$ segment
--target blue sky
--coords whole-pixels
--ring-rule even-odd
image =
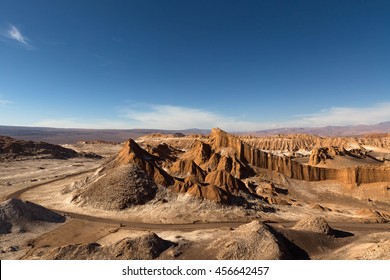
[[[241,1],[177,0],[152,1],[148,0],[82,1],[38,0],[34,1],[0,0],[0,125],[100,128],[149,128],[172,129],[220,127],[229,131],[252,130],[281,127],[369,124],[390,120],[390,1],[279,1],[245,0]]]

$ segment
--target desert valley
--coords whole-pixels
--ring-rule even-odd
[[[214,127],[208,134],[158,133],[147,134],[122,142],[80,139],[77,143],[51,144],[0,136],[0,259],[390,259],[390,134],[374,133],[351,136],[318,136],[309,134],[235,135]]]

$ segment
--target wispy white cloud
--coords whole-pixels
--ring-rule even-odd
[[[23,34],[22,33],[19,28],[18,28],[14,25],[10,25],[6,28],[4,28],[0,29],[0,36],[10,41],[15,42],[15,41],[20,45],[28,49],[33,49],[32,45],[30,44],[30,40]]]
[[[219,127],[226,130],[233,131],[249,131],[273,128],[290,127],[312,127],[334,125],[374,124],[385,121],[390,121],[390,103],[384,103],[362,108],[354,107],[333,107],[309,114],[294,116],[285,121],[273,122],[264,122],[260,119],[251,121],[246,121],[237,116],[227,116],[222,114],[201,109],[183,107],[167,105],[140,105],[127,109],[125,115],[130,121],[129,125],[144,128],[186,129],[187,128],[206,128]]]
[[[13,103],[13,102],[8,100],[0,99],[0,106],[3,106],[8,105]]]
[[[25,45],[28,45],[27,39],[20,31],[16,26],[11,25],[8,31],[8,34],[9,38],[13,39]]]
[[[390,102],[386,102],[366,107],[335,107],[324,109],[319,112],[303,115],[297,116],[292,120],[286,123],[290,126],[307,126],[311,127],[315,126],[342,125],[373,124],[374,124],[386,121],[390,121]]]
[[[258,123],[243,121],[236,117],[228,116],[205,110],[196,108],[183,107],[168,105],[138,105],[125,110],[125,115],[129,120],[131,125],[140,128],[153,128],[176,129],[199,128],[205,128],[220,127],[224,129],[235,130],[252,130],[258,128]]]
[[[234,132],[243,131],[251,131],[287,127],[317,127],[333,125],[335,126],[365,124],[374,124],[386,121],[390,121],[390,103],[382,103],[363,108],[353,107],[333,107],[309,114],[294,116],[284,121],[274,122],[265,122],[260,119],[248,121],[239,116],[229,116],[219,113],[210,111],[203,109],[177,106],[156,104],[152,105],[144,104],[137,104],[121,110],[121,117],[115,117],[111,120],[107,119],[86,119],[71,118],[45,119],[29,124],[33,126],[75,128],[88,128],[101,129],[105,128],[122,129],[136,128],[165,129],[177,129],[200,128],[207,129],[215,127],[219,127],[225,130]]]

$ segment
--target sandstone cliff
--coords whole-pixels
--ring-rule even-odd
[[[382,165],[384,166],[359,166],[351,168],[346,168],[336,169],[319,167],[303,164],[289,157],[274,155],[254,148],[248,144],[243,142],[237,137],[229,134],[219,129],[213,129],[210,138],[214,148],[219,147],[229,148],[231,153],[233,152],[242,162],[247,163],[253,166],[274,171],[295,179],[310,181],[331,180],[337,180],[349,184],[357,184],[379,182],[390,182],[390,166]],[[335,154],[339,152],[334,151]]]
[[[390,134],[376,134],[357,137],[322,137],[304,134],[285,134],[287,135],[279,134],[281,135],[263,137],[245,136],[240,136],[240,139],[244,142],[257,149],[272,152],[284,152],[289,153],[310,151],[314,148],[323,147],[337,147],[348,150],[355,149],[359,149],[367,147],[386,149],[390,150]]]
[[[311,150],[321,138],[317,136],[301,134],[293,134],[289,135],[282,135],[263,137],[248,137],[243,136],[239,138],[244,142],[247,143],[253,147],[260,150],[273,151],[292,152],[296,152],[302,150]]]

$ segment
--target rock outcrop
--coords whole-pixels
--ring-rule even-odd
[[[133,205],[145,204],[155,197],[157,190],[157,185],[167,187],[174,184],[174,179],[161,168],[158,164],[158,158],[141,148],[134,140],[130,139],[118,154],[115,159],[108,163],[96,174],[90,178],[78,183],[73,188],[77,190],[73,198],[73,202],[82,205],[88,205],[97,208],[109,210],[123,210]]]
[[[345,155],[345,153],[344,153],[337,148],[339,147],[335,147],[331,146],[333,147],[324,147],[314,148],[311,152],[309,160],[309,165],[316,165],[322,162],[322,163],[326,163],[327,159],[332,159],[336,156],[340,155],[341,156]]]
[[[161,185],[167,187],[173,184],[173,180],[171,176],[164,171],[157,163],[159,159],[155,156],[152,155],[140,147],[134,140],[130,139],[130,140],[126,142],[124,146],[115,159],[112,163],[114,168],[115,167],[126,165],[135,165],[142,169],[147,175],[151,177],[156,184]]]
[[[52,249],[43,256],[43,259],[64,260],[150,260],[156,258],[165,250],[174,245],[174,243],[162,239],[154,233],[151,232],[142,236],[134,238],[125,238],[113,244],[106,246],[102,246],[98,243],[80,244],[73,244]]]
[[[192,142],[191,146],[184,152],[166,144],[159,143],[154,147],[146,143],[146,151],[132,139],[126,142],[123,148],[113,160],[107,164],[92,178],[87,179],[83,184],[79,184],[73,189],[78,189],[73,201],[81,204],[111,210],[122,210],[134,205],[147,203],[155,197],[158,190],[157,186],[165,187],[178,193],[184,194],[221,203],[242,204],[249,196],[274,204],[290,205],[290,201],[279,197],[275,189],[268,193],[260,188],[256,189],[256,184],[248,184],[246,179],[255,175],[259,168],[275,172],[294,179],[309,181],[334,180],[349,184],[356,184],[380,182],[390,182],[390,166],[382,164],[335,168],[324,167],[320,164],[336,157],[347,156],[357,159],[366,157],[365,149],[346,150],[336,147],[320,147],[313,150],[308,164],[291,156],[277,155],[255,148],[238,137],[217,128],[212,130],[208,138],[200,137]],[[186,138],[181,136],[172,139]]]
[[[205,185],[195,184],[188,188],[188,189],[186,193],[194,197],[196,197],[200,199],[205,199],[216,202],[217,203],[222,203],[224,204],[229,203],[231,195],[229,193],[214,185]]]
[[[10,137],[4,136],[0,136],[0,160],[21,159],[29,158],[33,157],[36,159],[66,159],[78,157],[97,158],[98,160],[101,156],[91,153],[78,153],[71,149],[65,148],[59,145],[56,145],[43,142],[39,142],[19,140]]]
[[[390,182],[390,166],[382,165],[365,165],[354,167],[343,168],[337,169],[320,167],[303,164],[290,157],[274,155],[254,148],[248,144],[243,142],[237,137],[226,133],[218,129],[213,129],[210,137],[214,146],[225,147],[231,153],[233,152],[241,162],[249,164],[253,166],[266,169],[277,172],[294,179],[309,181],[335,180],[349,184],[358,184],[380,182]]]
[[[180,155],[181,151],[174,148],[165,143],[161,143],[156,146],[153,146],[147,145],[145,149],[147,152],[157,157],[161,161],[165,161],[174,162],[178,159],[179,153]]]
[[[193,176],[195,178],[200,182],[204,181],[204,180],[206,176],[206,172],[197,165],[193,160],[189,159],[185,160],[179,159],[179,160],[175,162],[172,166],[170,170],[170,173],[176,176],[181,177]]]
[[[317,233],[319,233],[327,235],[331,235],[334,231],[329,225],[326,220],[322,217],[310,216],[312,217],[305,218],[297,222],[293,228],[293,229],[298,230],[309,231]]]
[[[386,223],[390,222],[390,215],[385,213],[380,212],[375,210],[369,209],[366,208],[359,211],[356,214],[362,217],[362,220],[366,223]]]
[[[4,234],[12,232],[14,227],[17,228],[24,228],[37,221],[47,222],[54,223],[60,223],[65,221],[65,218],[63,216],[56,213],[37,204],[28,201],[24,201],[17,199],[11,199],[0,203],[0,234]]]
[[[229,234],[221,237],[214,241],[208,248],[216,253],[216,259],[225,260],[269,260],[292,259],[303,259],[307,258],[307,254],[301,250],[299,250],[281,234],[277,232],[269,226],[257,221],[253,221],[253,222],[240,226]],[[290,250],[293,246],[295,250]]]
[[[92,207],[107,210],[123,210],[134,205],[141,205],[147,203],[155,197],[157,191],[157,187],[155,183],[147,174],[147,173],[136,165],[132,165],[128,166],[119,166],[111,170],[97,180],[93,181],[85,186],[78,194],[74,196],[72,201],[77,203],[81,206],[84,205],[88,205]]]

